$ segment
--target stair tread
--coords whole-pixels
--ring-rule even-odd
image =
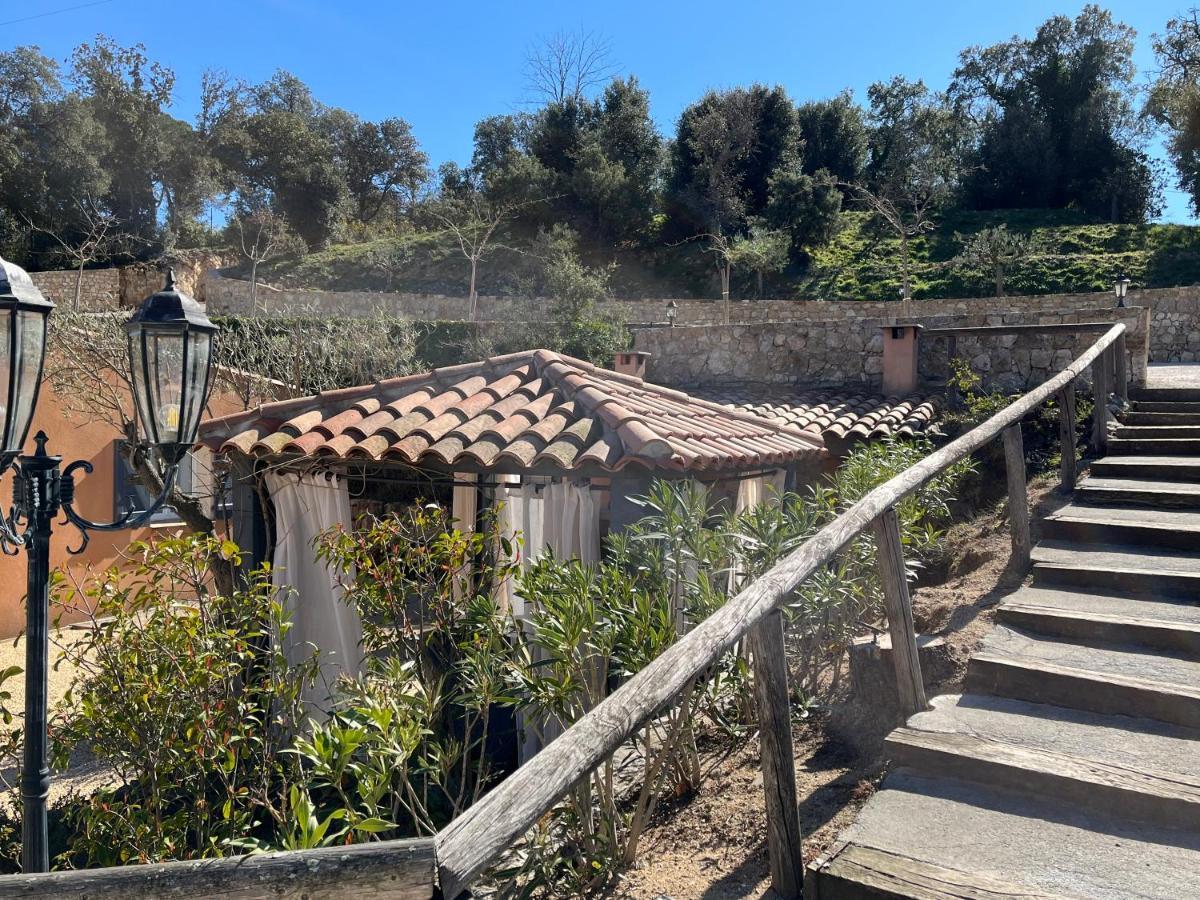
[[[1119,815],[1090,811],[1056,800],[1044,800],[1028,794],[898,769],[889,775],[844,836],[851,843],[957,871],[967,870],[1045,895],[1112,900],[1134,896],[1164,900],[1200,894],[1200,832],[1128,822]],[[941,896],[989,896],[985,894],[946,893]],[[938,893],[912,893],[908,896],[935,897]]]
[[[1104,714],[987,695],[969,694],[935,696],[931,709],[911,717],[906,726],[911,730],[940,734],[963,735],[1049,754],[1060,754],[1140,772],[1154,773],[1169,781],[1162,786],[1169,790],[1171,781],[1178,781],[1181,794],[1193,794],[1200,786],[1200,730],[1138,717]]]
[[[1022,664],[1037,667],[1044,665],[1060,670],[1077,671],[1095,679],[1139,683],[1175,694],[1200,698],[1200,660],[1186,659],[1176,654],[1137,646],[1071,642],[1024,632],[998,623],[983,641],[977,656],[1003,660],[1010,659]]]
[[[1146,494],[1162,494],[1168,496],[1188,495],[1200,498],[1200,483],[1174,480],[1162,477],[1128,478],[1099,475],[1088,475],[1079,481],[1076,487],[1076,493],[1086,496],[1089,491],[1100,491],[1117,493]]]
[[[1082,567],[1098,570],[1117,570],[1161,574],[1165,573],[1200,576],[1200,558],[1185,552],[1107,544],[1043,540],[1032,549],[1031,559],[1036,564],[1059,566]]]
[[[1132,505],[1124,506],[1113,504],[1102,505],[1076,501],[1067,504],[1044,517],[1045,521],[1066,521],[1165,529],[1176,531],[1200,532],[1200,511],[1186,509],[1149,507]]]
[[[1200,464],[1195,457],[1189,456],[1159,455],[1132,455],[1112,454],[1096,460],[1092,464],[1093,469],[1100,467],[1104,468],[1123,467],[1138,467],[1152,465],[1163,467],[1168,466],[1183,468],[1193,468]]]
[[[1149,621],[1169,625],[1192,626],[1200,629],[1200,606],[1162,596],[1132,597],[1125,595],[1112,595],[1089,591],[1031,586],[1024,586],[1002,600],[1001,608],[1024,607],[1061,611],[1065,613]]]

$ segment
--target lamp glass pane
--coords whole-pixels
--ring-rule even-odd
[[[30,310],[21,310],[17,315],[16,357],[10,369],[15,380],[14,403],[9,416],[7,434],[10,445],[4,449],[15,451],[21,449],[29,430],[39,387],[46,332],[46,316],[39,312]]]
[[[194,441],[206,399],[212,341],[212,334],[203,331],[193,330],[188,333],[188,343],[186,384],[181,421],[180,438],[181,442],[190,444]]]
[[[149,413],[148,401],[147,378],[144,366],[146,359],[144,348],[145,333],[141,331],[133,331],[128,336],[132,383],[132,390],[138,419],[144,432],[143,439],[151,443],[158,443],[153,428],[153,422]]]
[[[184,336],[180,333],[146,331],[145,338],[150,383],[149,412],[153,419],[155,436],[159,444],[178,443],[182,410],[183,388]]]

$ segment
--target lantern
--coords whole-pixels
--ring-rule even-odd
[[[8,469],[21,453],[35,411],[43,369],[48,318],[55,304],[45,299],[28,274],[19,267],[0,258],[0,350],[5,356],[0,370],[0,473]]]
[[[156,449],[163,461],[169,464],[178,463],[193,445],[208,394],[213,352],[213,339],[217,329],[197,302],[176,289],[173,270],[168,273],[163,289],[144,300],[127,325],[133,392],[138,418],[143,429],[142,440]]]
[[[1116,307],[1120,308],[1126,307],[1125,301],[1130,283],[1130,279],[1122,274],[1116,280],[1114,284],[1114,294],[1117,299]]]

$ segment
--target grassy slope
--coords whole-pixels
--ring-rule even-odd
[[[1159,287],[1200,283],[1200,227],[1175,225],[1127,225],[1091,224],[1069,212],[1011,211],[987,214],[960,214],[945,218],[934,231],[913,241],[914,293],[918,298],[988,296],[992,293],[991,273],[967,270],[950,262],[961,247],[955,237],[1001,221],[1013,230],[1031,234],[1037,245],[1036,254],[1007,276],[1008,293],[1027,294],[1108,290],[1118,272],[1127,273],[1135,286]],[[411,260],[392,278],[379,262],[396,250],[398,239],[380,239],[364,243],[336,245],[318,253],[281,259],[259,269],[266,280],[291,286],[345,290],[403,290],[452,294],[466,293],[466,263],[442,236],[423,234],[412,238]],[[829,245],[816,251],[807,272],[775,285],[774,295],[807,299],[894,299],[899,292],[898,241],[874,227],[864,213],[845,213],[840,233]],[[534,279],[534,261],[528,256],[503,250],[481,267],[480,290],[485,293],[523,293]],[[626,257],[613,284],[621,296],[689,296],[687,285],[655,281],[653,261]],[[664,273],[676,268],[669,261],[658,269]]]

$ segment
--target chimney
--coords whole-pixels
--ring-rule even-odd
[[[918,353],[920,325],[885,325],[883,329],[883,356],[882,393],[886,396],[907,396],[917,389],[918,379]]]
[[[615,357],[613,369],[617,373],[629,375],[644,379],[648,360],[650,353],[646,351],[629,351],[625,352],[618,352]]]

